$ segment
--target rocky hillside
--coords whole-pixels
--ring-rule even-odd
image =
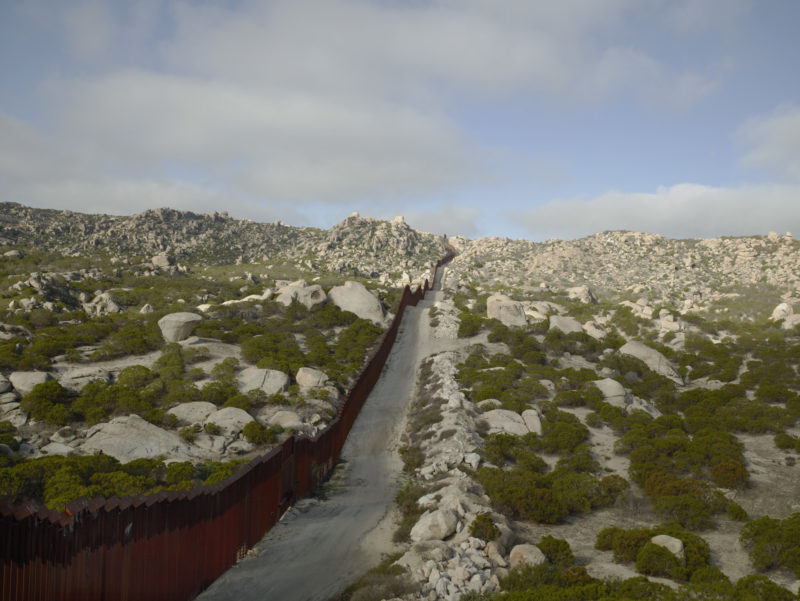
[[[473,281],[494,286],[529,290],[551,286],[560,288],[587,285],[601,296],[637,298],[643,294],[654,300],[681,302],[687,299],[697,302],[740,287],[778,288],[782,295],[800,289],[800,242],[793,240],[792,234],[729,238],[675,240],[652,234],[621,231],[611,231],[576,240],[550,240],[542,243],[493,237],[474,240],[455,238],[451,240],[461,254],[452,267],[463,286]]]
[[[33,208],[14,203],[0,203],[0,245],[48,250],[64,255],[100,252],[119,257],[139,256],[144,257],[166,253],[182,264],[221,264],[277,261],[294,262],[305,268],[376,278],[382,274],[400,276],[404,270],[417,271],[427,270],[430,262],[441,256],[443,247],[436,236],[415,231],[400,216],[389,222],[360,217],[356,212],[329,231],[313,228],[288,226],[281,223],[260,223],[232,218],[225,213],[199,214],[162,208],[131,216],[92,215],[66,211]]]

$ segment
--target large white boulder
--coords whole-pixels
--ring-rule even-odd
[[[232,407],[226,407],[208,415],[203,424],[214,424],[220,427],[222,435],[230,437],[238,435],[247,424],[255,420],[250,414],[240,408]]]
[[[52,375],[46,372],[36,371],[29,371],[25,372],[19,371],[10,374],[8,379],[15,389],[20,395],[24,396],[31,392],[36,385],[53,379]]]
[[[600,390],[604,397],[604,400],[610,404],[621,408],[625,408],[628,399],[627,392],[623,385],[617,381],[610,378],[605,378],[605,379],[594,381],[594,385]]]
[[[289,376],[283,372],[277,370],[265,369],[254,367],[248,367],[237,374],[237,378],[239,389],[244,392],[255,389],[263,390],[268,395],[283,392],[288,388],[290,381]]]
[[[300,367],[295,376],[298,386],[304,391],[315,388],[319,388],[325,386],[328,381],[327,375],[323,372],[317,369],[309,367]]]
[[[512,569],[526,565],[534,567],[546,563],[547,560],[544,554],[536,545],[528,544],[520,544],[512,548],[509,557],[509,562]]]
[[[534,409],[529,409],[522,412],[521,416],[529,432],[534,433],[538,435],[542,435],[542,426],[541,417],[538,411]]]
[[[86,313],[93,316],[102,316],[110,314],[123,312],[123,309],[118,300],[110,294],[105,292],[94,297],[92,301],[83,305],[83,307]]]
[[[212,403],[205,401],[196,401],[194,402],[182,403],[168,410],[168,413],[173,415],[181,422],[185,424],[203,424],[208,416],[217,411],[218,407]]]
[[[788,330],[793,328],[800,324],[800,315],[796,314],[793,314],[786,317],[783,322],[782,328]]]
[[[327,301],[327,296],[321,286],[316,284],[307,287],[305,280],[299,280],[281,289],[274,300],[288,307],[295,300],[309,308]]]
[[[569,316],[551,315],[549,323],[549,330],[558,329],[566,334],[584,332],[582,324],[575,319]]]
[[[523,326],[527,325],[527,319],[524,306],[521,302],[512,300],[507,296],[503,294],[496,294],[488,297],[487,302],[487,317],[497,319],[507,326]]]
[[[771,320],[781,321],[793,314],[793,310],[792,306],[785,302],[781,303],[775,307],[771,315]]]
[[[577,286],[578,287],[567,288],[566,291],[570,299],[575,299],[586,304],[597,304],[597,299],[587,285]]]
[[[582,328],[588,335],[595,339],[599,340],[604,338],[607,334],[607,330],[595,321],[591,320],[583,324]]]
[[[378,298],[374,295],[361,283],[352,281],[348,281],[342,286],[337,286],[331,289],[328,295],[329,299],[337,306],[344,311],[349,311],[355,314],[360,318],[367,319],[379,325],[383,325],[384,317],[383,308]]]
[[[412,529],[410,535],[411,540],[416,543],[428,540],[442,540],[450,536],[455,532],[458,522],[457,516],[452,510],[446,509],[440,509],[424,513]]]
[[[170,256],[165,253],[161,253],[150,258],[152,263],[155,267],[166,269],[174,264],[174,258]]]
[[[179,312],[166,315],[157,322],[164,338],[167,342],[179,342],[189,337],[192,333],[197,325],[203,318],[198,314],[187,312]]]
[[[661,534],[652,537],[650,542],[656,545],[663,547],[669,551],[679,559],[684,559],[684,543],[679,539],[668,535]]]
[[[135,414],[114,418],[108,422],[95,425],[88,429],[84,441],[79,448],[86,454],[101,452],[111,456],[124,463],[141,458],[155,458],[163,456],[180,461],[189,461],[208,458],[208,454],[192,446],[180,438],[177,434],[165,430],[148,422]]]
[[[527,434],[529,430],[523,418],[518,414],[512,411],[501,409],[493,409],[482,414],[479,416],[488,423],[490,433],[506,433],[521,436]]]
[[[74,453],[75,449],[65,444],[57,442],[51,442],[40,449],[40,452],[45,455],[53,455],[68,456]]]
[[[97,381],[101,381],[107,383],[111,381],[111,374],[107,370],[96,367],[82,367],[68,370],[57,376],[59,383],[65,388],[78,394],[86,384]]]
[[[296,412],[288,410],[281,410],[274,413],[268,420],[269,425],[278,425],[286,429],[290,428],[294,430],[298,430],[303,426],[303,422]]]
[[[619,349],[620,353],[637,358],[642,361],[653,371],[680,383],[682,380],[675,369],[667,358],[660,352],[638,341],[629,341]]]

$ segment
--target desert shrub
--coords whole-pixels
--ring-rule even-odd
[[[469,530],[471,536],[488,541],[494,540],[500,536],[500,530],[494,523],[489,515],[484,513],[477,516],[470,525]]]
[[[197,466],[198,477],[201,479],[203,484],[207,486],[212,486],[220,483],[237,472],[247,460],[234,460],[227,462],[212,462],[210,461],[204,462]]]
[[[290,373],[294,373],[301,367],[305,366],[305,358],[295,339],[293,334],[286,332],[268,331],[244,340],[241,347],[242,355],[245,361],[257,365],[262,368],[274,369]]]
[[[332,601],[380,601],[384,599],[399,598],[411,595],[419,591],[419,585],[410,581],[403,568],[394,562],[400,557],[400,553],[387,556],[377,567],[370,569],[367,573],[345,589],[339,596],[335,597]]]
[[[745,487],[749,479],[749,473],[742,463],[735,460],[730,459],[716,464],[712,467],[711,474],[712,481],[719,487],[732,489]]]
[[[686,571],[676,556],[664,547],[648,542],[639,551],[636,558],[636,570],[640,573],[651,576],[658,576],[672,578],[678,580],[685,580],[686,576]]]
[[[460,338],[467,338],[477,335],[481,330],[485,321],[481,316],[470,313],[461,312],[459,316],[460,323],[458,328],[457,335]]]
[[[546,535],[536,544],[550,562],[552,564],[560,568],[565,568],[574,564],[575,558],[567,541]]]
[[[219,380],[206,383],[200,390],[200,400],[213,403],[218,406],[224,405],[228,399],[235,397],[239,394],[238,388],[235,383],[228,380]]]
[[[415,483],[409,482],[401,489],[398,492],[395,499],[400,515],[393,537],[393,542],[405,542],[409,540],[410,532],[414,525],[422,515],[423,511],[418,504],[419,498],[426,494],[427,489]]]
[[[212,422],[204,423],[203,430],[206,434],[213,435],[219,435],[222,431],[219,425]]]
[[[255,420],[245,425],[243,429],[243,435],[248,442],[257,445],[270,444],[275,442],[277,438],[275,432]]]
[[[424,464],[425,454],[418,446],[404,446],[399,449],[399,453],[403,462],[403,469],[405,473],[412,474]]]
[[[524,519],[536,522],[552,524],[561,522],[569,513],[567,504],[547,488],[547,483],[542,481],[542,477],[526,470],[513,470],[507,471],[495,468],[481,467],[477,472],[477,477],[496,507],[501,511],[516,519]]]
[[[782,432],[774,435],[774,442],[777,448],[784,450],[790,449],[794,449],[798,441],[792,436]]]
[[[737,521],[748,521],[749,517],[746,511],[737,503],[730,501],[726,507],[726,515],[731,519]]]
[[[136,389],[145,387],[158,376],[148,368],[141,365],[134,365],[125,368],[117,374],[116,382],[122,386]]]
[[[179,436],[185,441],[191,443],[196,439],[197,435],[200,431],[200,426],[196,424],[194,425],[187,425],[182,427],[179,431]]]
[[[681,580],[689,578],[697,571],[709,566],[711,559],[709,546],[702,538],[687,531],[676,523],[665,523],[650,529],[640,528],[628,530],[616,527],[609,527],[601,530],[596,539],[595,548],[602,550],[613,550],[614,560],[621,563],[636,563],[637,570],[647,575],[662,575]],[[684,546],[684,561],[680,562],[667,550],[668,556],[658,549],[650,548],[658,546],[650,542],[652,536],[664,534],[680,539]]]
[[[56,381],[51,380],[36,385],[21,401],[21,408],[32,416],[35,420],[47,422],[56,425],[66,425],[73,417],[69,407],[70,401],[69,392]]]
[[[783,520],[765,517],[754,520],[744,525],[740,534],[740,540],[747,550],[754,567],[759,571],[765,571],[775,568],[785,568],[790,570],[800,579],[800,513],[795,513]]]
[[[252,405],[252,402],[250,397],[244,394],[235,394],[227,399],[224,403],[222,407],[232,407],[239,408],[245,411],[249,411]]]
[[[198,482],[198,472],[189,462],[178,462],[166,465],[160,459],[142,458],[123,465],[109,455],[66,456],[54,456],[24,460],[9,468],[0,468],[0,496],[8,495],[16,502],[34,499],[44,502],[51,509],[63,510],[64,506],[80,497],[113,496],[122,497],[130,495],[149,494],[166,489],[170,490],[187,489]],[[206,477],[217,469],[228,470],[233,469],[221,463],[206,466]],[[235,462],[233,468],[237,466],[242,462]]]
[[[239,362],[236,357],[227,357],[212,367],[210,374],[213,379],[222,382],[233,382]]]
[[[169,486],[179,486],[183,484],[187,484],[191,487],[191,481],[195,474],[195,467],[189,462],[172,462],[166,466],[165,480],[165,484]]]
[[[649,529],[641,528],[627,530],[614,526],[601,530],[596,537],[595,548],[599,550],[609,550],[613,551],[615,561],[621,563],[630,563],[635,561],[639,551],[643,546],[649,542],[653,535]]]
[[[14,436],[16,433],[16,429],[11,422],[7,420],[0,421],[0,444],[4,444],[15,451],[19,448],[19,443]]]
[[[762,575],[751,575],[741,578],[735,585],[732,597],[734,601],[793,601],[797,598],[790,591],[778,585],[768,578]]]

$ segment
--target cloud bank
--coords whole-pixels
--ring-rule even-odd
[[[577,238],[608,230],[626,230],[656,233],[675,238],[691,238],[763,234],[773,231],[787,231],[800,232],[800,185],[764,185],[735,188],[720,188],[685,183],[667,188],[659,188],[655,193],[632,193],[610,192],[589,200],[573,199],[558,199],[533,208],[512,217],[520,220],[535,239],[556,238]]]

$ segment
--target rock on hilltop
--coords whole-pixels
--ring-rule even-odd
[[[791,234],[777,235],[677,240],[653,234],[622,231],[607,231],[576,240],[550,240],[540,243],[524,240],[493,237],[473,240],[457,237],[451,240],[460,253],[451,270],[455,281],[464,284],[474,280],[524,289],[553,286],[564,289],[581,284],[600,294],[618,295],[647,293],[656,298],[664,298],[672,294],[680,294],[687,298],[702,298],[708,293],[739,285],[770,285],[789,291],[800,288],[800,242],[794,240]]]
[[[7,202],[0,204],[0,245],[19,245],[71,255],[97,249],[118,255],[153,256],[164,257],[165,269],[173,262],[188,264],[219,264],[281,260],[295,262],[309,269],[324,269],[375,278],[378,273],[401,271],[406,268],[427,269],[429,262],[442,256],[443,248],[437,236],[414,231],[400,217],[388,222],[352,215],[328,231],[315,228],[286,226],[280,222],[264,223],[232,218],[226,213],[199,214],[165,208],[150,210],[130,216],[93,215],[61,210],[40,209]]]

